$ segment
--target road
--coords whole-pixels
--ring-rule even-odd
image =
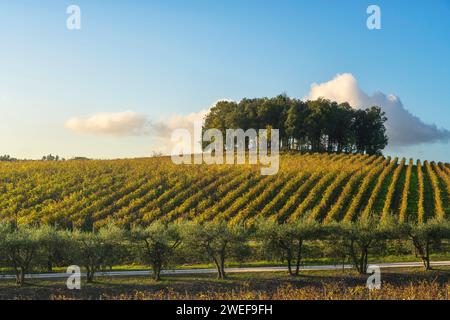
[[[247,273],[270,272],[280,272],[287,271],[287,267],[238,267],[234,268],[226,268],[226,273]],[[111,277],[116,277],[123,276],[127,277],[136,276],[146,276],[151,274],[151,271],[147,270],[133,270],[129,271],[122,271],[100,272],[96,273],[96,276]],[[184,275],[207,274],[216,273],[216,269],[178,269],[174,270],[163,270],[162,275]],[[332,270],[351,269],[351,265],[318,265],[314,266],[304,266],[300,270],[320,271]],[[71,274],[63,273],[40,273],[36,274],[29,274],[25,277],[28,279],[51,279],[66,278]],[[372,264],[380,267],[381,268],[395,268],[422,267],[423,265],[419,262],[402,262],[400,263],[388,263]],[[432,266],[450,266],[450,261],[439,261],[437,262],[432,262]],[[0,280],[15,279],[14,275],[0,275]],[[86,276],[83,273],[82,276]]]

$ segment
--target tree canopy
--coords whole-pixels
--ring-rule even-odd
[[[306,101],[290,98],[285,95],[280,95],[273,98],[266,98],[244,99],[239,102],[229,101],[220,101],[211,109],[205,120],[204,130],[215,128],[225,133],[227,129],[279,129],[281,148],[285,150],[292,150],[318,152],[338,152],[378,154],[386,147],[388,140],[384,123],[388,120],[379,107],[375,106],[367,109],[355,109],[347,103],[339,103],[322,98]]]

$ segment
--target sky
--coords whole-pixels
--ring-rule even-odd
[[[36,159],[51,153],[66,157],[83,156],[102,159],[149,156],[155,151],[168,152],[170,131],[181,126],[188,126],[195,120],[201,118],[214,103],[221,99],[239,100],[245,97],[269,97],[284,93],[296,98],[314,98],[318,96],[354,102],[359,107],[376,103],[382,105],[388,115],[388,132],[392,137],[385,155],[450,162],[450,0],[419,1],[349,1],[254,0],[182,1],[44,0],[39,2],[32,0],[0,1],[0,154],[9,154],[15,157]],[[368,5],[377,4],[381,11],[381,30],[369,30],[366,25]],[[68,5],[78,5],[81,11],[81,30],[69,30],[65,24],[70,15],[66,12]]]

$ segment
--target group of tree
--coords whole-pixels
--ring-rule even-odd
[[[13,157],[12,157],[9,155],[1,155],[0,158],[0,162],[12,162],[17,161],[17,159]]]
[[[213,128],[218,129],[225,135],[227,129],[241,129],[245,131],[249,129],[278,129],[280,136],[280,149],[319,152],[338,152],[379,154],[387,146],[388,140],[384,123],[388,120],[379,107],[375,106],[367,109],[360,109],[354,108],[347,103],[339,103],[322,98],[306,101],[290,98],[285,95],[280,95],[273,98],[266,98],[244,99],[239,102],[229,101],[220,101],[210,110],[205,119],[204,130]]]
[[[42,161],[65,161],[65,159],[60,157],[61,156],[55,155],[55,156],[51,154],[47,155],[42,157]]]
[[[65,158],[59,157],[61,156],[56,155],[48,154],[50,155],[46,155],[41,158],[42,161],[65,161]],[[12,162],[19,161],[19,159],[12,157],[9,155],[1,155],[0,158],[0,162]],[[75,157],[70,160],[88,160],[88,158],[82,157]]]
[[[346,257],[361,275],[367,272],[370,253],[382,251],[388,241],[405,241],[409,243],[423,263],[426,270],[431,269],[430,253],[450,239],[450,221],[436,219],[420,224],[407,222],[401,223],[385,217],[381,222],[377,217],[370,216],[354,222],[329,223],[325,225],[306,219],[300,219],[294,223],[280,224],[271,220],[260,220],[248,228],[241,225],[230,225],[223,222],[209,222],[201,224],[192,222],[168,223],[156,222],[146,226],[137,226],[127,230],[112,223],[92,232],[76,230],[62,230],[48,226],[24,226],[18,227],[6,223],[0,224],[0,264],[15,271],[17,285],[24,285],[25,275],[38,268],[50,271],[55,266],[81,265],[86,273],[88,282],[92,282],[97,272],[122,264],[138,263],[151,267],[154,280],[160,280],[161,270],[179,263],[202,263],[208,261],[216,266],[218,278],[226,278],[225,268],[226,262],[231,260],[239,262],[248,261],[256,256],[268,259],[276,259],[286,262],[290,275],[298,275],[304,260],[308,255],[308,244],[320,242],[325,245],[330,256]]]

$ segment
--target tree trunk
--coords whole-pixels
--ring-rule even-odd
[[[432,270],[432,267],[431,266],[429,257],[425,256],[424,257],[423,255],[422,260],[425,270]]]
[[[302,257],[302,250],[303,240],[300,240],[299,243],[299,245],[297,253],[296,268],[295,275],[298,276],[300,271],[300,265]]]
[[[430,262],[430,244],[428,241],[425,247],[425,251],[424,254],[422,258],[424,265],[426,271],[427,269],[427,271],[432,269]]]
[[[22,268],[20,268],[16,270],[16,285],[21,286],[23,286],[25,282],[25,277],[26,271]]]
[[[365,252],[364,268],[364,274],[367,274],[368,264],[368,250],[366,247]]]
[[[159,281],[161,280],[160,276],[162,267],[158,265],[155,265],[153,268],[153,278],[155,281]]]
[[[290,275],[294,275],[292,268],[292,254],[291,250],[288,246],[284,246],[283,244],[283,247],[286,252],[286,259],[288,266],[288,271]]]
[[[288,271],[290,275],[293,275],[292,266],[291,257],[288,257],[287,260],[288,267]]]
[[[15,269],[16,281],[16,285],[20,285],[20,273],[18,269],[16,267]]]
[[[223,279],[223,273],[222,275],[221,265],[218,260],[214,257],[213,259],[216,266],[217,271],[217,275],[218,279]]]
[[[95,271],[94,273],[94,268],[88,267],[87,268],[87,283],[92,283],[94,279]]]
[[[24,270],[22,270],[20,276],[20,284],[22,287],[25,283],[25,279],[26,271]]]
[[[432,268],[430,263],[430,259],[429,255],[430,251],[430,242],[428,241],[424,244],[420,242],[420,240],[414,237],[412,237],[413,244],[415,248],[415,251],[416,257],[420,257],[424,266],[425,271],[426,270],[431,270]]]
[[[217,267],[218,276],[217,274],[218,279],[225,279],[225,273],[221,266],[219,264]]]
[[[357,270],[358,273],[361,274],[361,261],[358,257],[354,247],[355,245],[353,240],[352,240],[349,246],[349,251],[351,259],[352,259],[353,265]]]
[[[283,150],[287,150],[290,149],[289,142],[289,138],[286,136],[282,138],[282,148]]]
[[[365,275],[367,273],[368,255],[368,250],[369,249],[365,248],[361,250],[361,254],[359,266],[358,271],[361,275]]]
[[[48,259],[47,262],[47,270],[50,274],[53,270],[53,265],[51,259]]]
[[[225,257],[223,257],[222,256],[220,265],[222,277],[221,278],[221,279],[225,279],[226,278],[225,269]]]

